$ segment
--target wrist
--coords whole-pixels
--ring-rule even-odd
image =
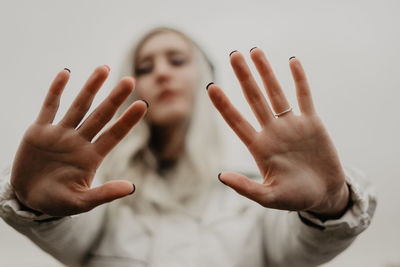
[[[17,197],[16,199],[20,206],[21,210],[27,211],[33,213],[37,216],[43,215],[43,213],[32,209],[25,205],[20,201],[19,201]]]
[[[346,183],[344,183],[342,188],[338,192],[338,193],[334,195],[329,199],[324,207],[317,209],[308,210],[308,212],[322,221],[325,221],[331,219],[337,219],[341,218],[352,205],[351,192],[350,186]]]
[[[11,188],[16,201],[17,201],[19,205],[21,210],[26,211],[33,213],[37,216],[43,215],[43,213],[33,209],[28,206],[22,201],[21,200],[11,182],[10,184]]]

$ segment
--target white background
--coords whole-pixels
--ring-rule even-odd
[[[84,81],[97,65],[108,64],[111,68],[111,76],[97,98],[97,104],[113,86],[119,77],[120,64],[132,42],[150,27],[163,25],[177,27],[192,36],[210,55],[217,67],[217,81],[251,122],[256,122],[242,96],[237,82],[229,65],[228,55],[231,50],[238,49],[248,57],[247,51],[254,45],[264,49],[292,105],[296,105],[294,88],[288,65],[288,58],[294,55],[302,61],[308,75],[318,110],[336,144],[343,163],[362,169],[373,183],[379,196],[379,204],[371,227],[357,239],[350,248],[326,266],[400,266],[400,211],[399,207],[400,201],[399,123],[400,73],[400,30],[399,1],[251,1],[241,2],[208,0],[196,1],[47,1],[3,1],[0,4],[0,121],[1,128],[0,148],[0,164],[3,168],[10,164],[24,130],[35,117],[51,80],[60,69],[67,67],[72,70],[71,80],[63,96],[60,114],[64,112]],[[0,220],[0,266],[60,266],[57,262],[34,246],[31,242]],[[222,130],[227,144],[228,160],[235,168],[254,168],[251,158],[241,143],[221,121]]]

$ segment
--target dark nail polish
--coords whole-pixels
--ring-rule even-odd
[[[66,68],[63,69],[66,70],[70,73],[71,73],[70,69]]]
[[[293,56],[289,58],[289,61],[294,58],[296,57],[294,56]]]
[[[219,173],[218,176],[219,181],[225,185],[228,185],[220,179],[221,173]]]
[[[206,86],[206,90],[208,90],[208,87],[212,85],[213,84],[215,83],[211,82]]]
[[[232,51],[229,55],[230,56],[234,53],[238,51],[236,50]]]
[[[252,51],[253,50],[257,48],[258,47],[255,47],[251,48],[249,52],[251,53]]]
[[[148,102],[146,100],[142,99],[141,101],[145,102],[145,103],[148,109],[149,105]]]
[[[134,184],[131,185],[133,185],[133,189],[131,193],[129,194],[131,195],[135,192],[136,188]]]

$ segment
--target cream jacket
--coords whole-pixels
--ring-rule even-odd
[[[16,199],[8,182],[4,180],[0,187],[0,215],[8,224],[27,237],[44,250],[66,265],[71,266],[147,266],[151,267],[168,266],[227,266],[231,267],[292,266],[315,266],[330,260],[350,245],[357,235],[367,228],[371,221],[376,205],[376,199],[371,189],[358,172],[346,170],[347,180],[351,188],[351,197],[354,203],[341,219],[322,222],[305,212],[291,212],[267,209],[239,195],[222,184],[215,185],[208,196],[205,208],[199,216],[183,210],[170,212],[165,210],[143,214],[138,214],[122,201],[118,200],[83,214],[60,218],[52,218],[46,215],[38,216],[22,209]]]

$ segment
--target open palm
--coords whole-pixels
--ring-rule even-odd
[[[323,216],[334,217],[341,213],[348,203],[349,193],[345,181],[345,176],[335,148],[325,128],[315,111],[309,87],[303,70],[299,60],[295,58],[290,60],[290,66],[296,86],[298,102],[302,114],[298,115],[293,113],[287,100],[264,54],[261,49],[256,48],[251,50],[251,57],[262,79],[273,109],[277,115],[274,115],[253,77],[242,55],[237,51],[231,54],[231,64],[240,83],[246,98],[261,126],[261,130],[257,131],[249,124],[230,102],[221,89],[213,84],[208,87],[208,93],[212,101],[226,121],[244,143],[252,154],[263,178],[262,185],[240,174],[225,172],[220,175],[220,180],[241,194],[257,202],[266,207],[286,210],[311,211]]]
[[[106,66],[100,66],[93,72],[65,115],[58,124],[52,124],[59,105],[61,94],[69,78],[69,72],[65,69],[57,75],[50,88],[37,119],[28,129],[25,133],[14,160],[11,178],[11,184],[20,202],[29,208],[49,215],[60,216],[75,214],[87,211],[99,205],[127,195],[133,192],[132,184],[126,181],[112,181],[95,188],[90,188],[97,168],[107,154],[128,132],[144,114],[147,108],[143,101],[138,101],[132,104],[118,120],[95,140],[92,140],[111,119],[119,107],[132,91],[134,86],[134,79],[129,77],[123,78],[117,85],[106,99],[102,102],[84,122],[80,124],[90,107],[95,96],[110,72]]]

